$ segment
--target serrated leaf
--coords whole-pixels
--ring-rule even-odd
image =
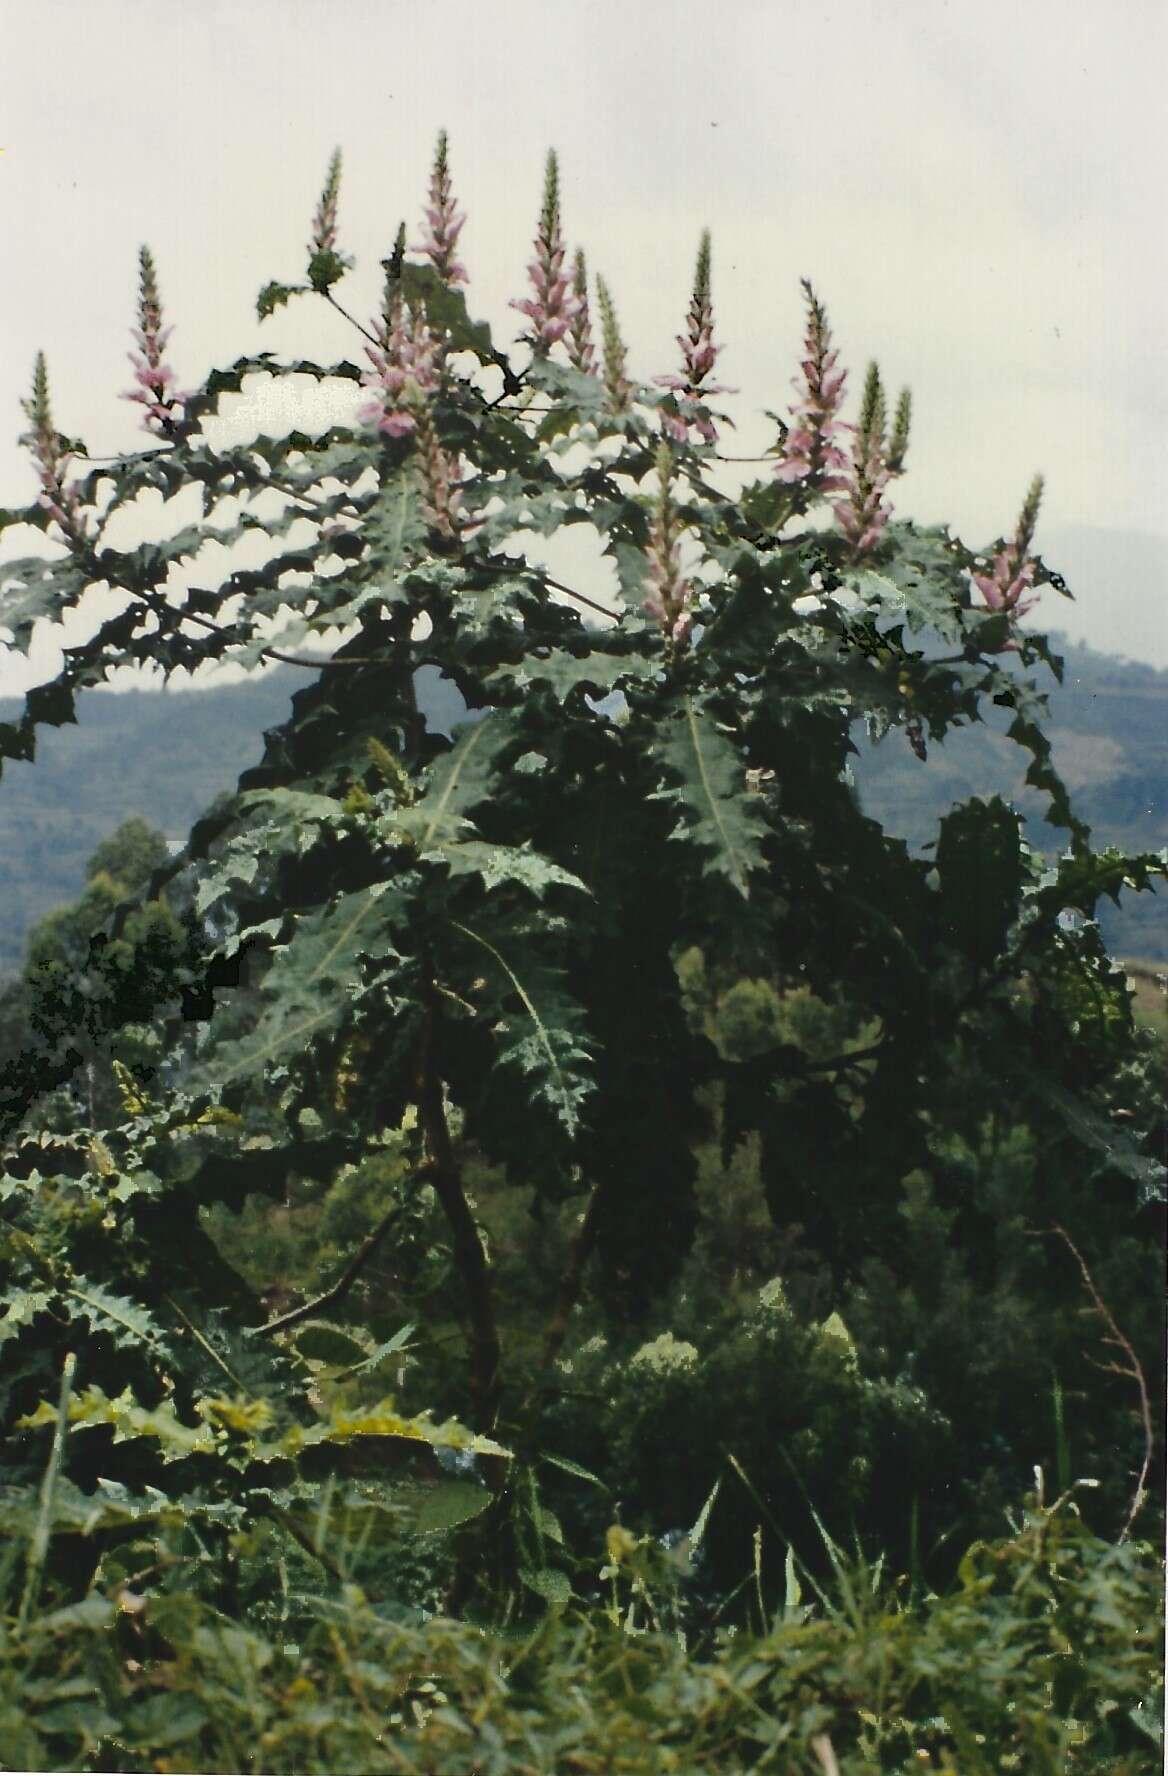
[[[89,1278],[78,1276],[61,1289],[76,1316],[87,1321],[95,1332],[107,1332],[120,1345],[140,1344],[146,1346],[159,1357],[169,1355],[169,1335],[138,1302],[111,1293]]]
[[[37,624],[44,621],[58,624],[77,605],[90,581],[70,558],[54,561],[32,556],[0,565],[0,629],[11,632],[11,647],[27,654]]]
[[[492,844],[476,837],[457,838],[441,848],[433,848],[422,854],[425,860],[445,863],[451,878],[477,874],[487,892],[505,884],[522,887],[539,899],[552,886],[563,886],[585,893],[591,892],[579,878],[526,846],[518,847]]]
[[[256,308],[258,319],[263,320],[288,303],[292,296],[306,292],[307,285],[289,285],[273,280],[264,286],[257,295]]]
[[[451,919],[451,926],[483,950],[496,972],[496,986],[500,996],[496,1068],[517,1068],[526,1079],[532,1101],[548,1108],[570,1139],[579,1131],[583,1102],[595,1088],[589,1045],[583,1034],[583,1016],[578,1003],[565,992],[559,974],[517,938],[508,957],[481,933]]]
[[[453,351],[471,351],[484,362],[497,362],[498,356],[493,345],[489,326],[484,322],[472,321],[468,314],[464,294],[444,281],[433,266],[405,263],[401,270],[401,289],[410,305],[423,307],[431,327],[448,333]]]
[[[70,1397],[67,1412],[69,1423],[77,1429],[112,1427],[115,1443],[145,1438],[157,1442],[162,1461],[182,1460],[193,1454],[213,1452],[215,1446],[214,1432],[205,1423],[194,1429],[179,1420],[173,1402],[166,1400],[153,1410],[140,1407],[128,1386],[118,1397],[109,1398],[100,1386],[94,1384]],[[17,1421],[18,1428],[38,1428],[56,1421],[58,1408],[43,1400],[35,1410]]]
[[[1126,1178],[1137,1187],[1141,1206],[1165,1199],[1168,1172],[1161,1162],[1142,1153],[1127,1132],[1113,1123],[1084,1100],[1073,1095],[1056,1082],[1036,1076],[1028,1082],[1028,1092],[1056,1116],[1076,1142],[1096,1157],[1098,1172],[1113,1171]]]
[[[453,1419],[437,1424],[427,1416],[408,1417],[397,1412],[391,1399],[375,1405],[350,1411],[337,1407],[328,1421],[305,1429],[295,1426],[274,1446],[272,1453],[295,1454],[305,1447],[326,1443],[342,1444],[368,1437],[388,1437],[423,1443],[435,1448],[446,1448],[475,1454],[509,1457],[511,1452],[489,1438],[472,1432]]]
[[[745,794],[745,768],[731,741],[691,698],[685,698],[681,717],[668,723],[661,732],[656,753],[676,782],[666,782],[653,796],[679,808],[681,816],[670,837],[696,846],[708,854],[703,872],[724,876],[744,899],[749,897],[749,875],[765,864],[760,845],[766,826],[752,798]]]
[[[630,680],[656,674],[656,666],[635,655],[607,653],[594,650],[584,656],[558,649],[550,651],[546,657],[529,655],[516,665],[504,664],[495,671],[494,678],[512,681],[521,687],[539,683],[548,684],[562,703],[578,690],[592,691],[602,695]]]
[[[195,911],[201,914],[238,888],[251,888],[262,871],[264,879],[270,879],[274,862],[287,855],[302,856],[317,843],[324,830],[343,822],[343,804],[331,797],[281,787],[241,793],[235,804],[239,817],[252,822],[244,831],[230,840],[216,859],[201,873],[195,891]]]
[[[246,1075],[260,1073],[269,1064],[302,1053],[306,1044],[339,1025],[368,988],[363,959],[396,957],[392,940],[406,916],[402,893],[396,884],[384,881],[339,897],[328,905],[300,917],[290,941],[278,948],[261,986],[265,1006],[251,1032],[236,1041],[212,1046],[193,1075],[192,1084],[229,1083]]]
[[[466,816],[493,794],[498,760],[505,747],[513,741],[515,731],[511,718],[503,712],[493,712],[481,721],[456,728],[453,747],[435,760],[426,774],[423,791],[411,808],[397,811],[385,824],[387,831],[408,833],[422,856],[439,846],[456,841],[467,831]]]

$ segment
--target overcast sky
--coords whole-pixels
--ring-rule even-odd
[[[1070,574],[1076,534],[1104,529],[1136,537],[1132,566],[1085,587],[1073,612],[1048,593],[1042,618],[1090,640],[1168,665],[1162,564],[1168,551],[1168,376],[1162,342],[1168,270],[1163,103],[1168,11],[1162,0],[882,0],[721,0],[150,0],[3,0],[4,67],[0,75],[0,209],[8,268],[0,292],[0,504],[22,503],[35,485],[16,435],[36,349],[49,355],[56,423],[99,453],[143,442],[123,401],[139,242],[152,244],[174,335],[169,355],[183,381],[249,349],[356,355],[358,344],[323,306],[303,303],[259,327],[253,297],[267,278],[299,276],[312,211],[334,143],[345,150],[341,245],[360,259],[343,295],[363,315],[374,310],[383,256],[402,216],[415,233],[436,130],[448,127],[456,192],[470,214],[463,239],[473,306],[508,340],[519,324],[506,299],[521,292],[547,146],[560,150],[565,233],[610,280],[638,375],[673,369],[700,228],[712,227],[719,369],[736,388],[734,451],[764,450],[774,434],[761,409],[787,407],[802,328],[799,277],[811,275],[825,302],[856,393],[871,355],[892,387],[912,383],[916,420],[909,474],[895,488],[899,515],[950,520],[974,544],[1009,529],[1031,473],[1044,470],[1049,492],[1037,543]],[[0,647],[0,694],[28,682]]]

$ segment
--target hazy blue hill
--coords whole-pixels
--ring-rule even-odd
[[[184,838],[194,820],[220,792],[234,788],[240,773],[261,759],[264,732],[287,718],[291,696],[312,679],[308,672],[284,667],[250,681],[208,690],[100,692],[79,699],[77,725],[38,730],[36,760],[31,764],[5,762],[0,788],[0,977],[19,968],[26,932],[48,909],[74,899],[83,885],[85,863],[97,845],[131,815],[138,814],[171,838]],[[420,675],[428,721],[443,727],[464,708],[456,690],[428,667]],[[23,705],[0,698],[0,721],[15,719]]]
[[[201,810],[262,755],[263,730],[283,720],[301,675],[288,672],[208,691],[97,693],[78,699],[78,725],[38,731],[36,760],[31,764],[6,762],[0,786],[0,973],[12,971],[19,963],[25,932],[48,909],[75,897],[84,879],[84,864],[96,845],[130,815],[138,814],[169,836],[183,837]],[[13,719],[21,705],[0,701],[0,719]]]
[[[140,814],[170,837],[181,838],[206,805],[261,756],[264,730],[284,719],[291,694],[309,680],[304,673],[284,669],[248,683],[204,691],[94,694],[80,700],[77,726],[40,731],[35,765],[7,764],[0,785],[0,975],[18,967],[26,931],[50,908],[74,898],[83,883],[84,863],[99,842],[131,814]],[[1066,684],[1051,691],[1051,722],[1058,763],[1099,842],[1153,850],[1168,843],[1164,806],[1168,783],[1168,673],[1075,646],[1066,646]],[[857,730],[856,780],[865,807],[916,848],[932,840],[939,815],[971,794],[1001,792],[1032,816],[1031,842],[1054,854],[1063,844],[1059,831],[1042,823],[1040,800],[1023,785],[1027,756],[1004,737],[1005,717],[993,711],[998,729],[987,725],[953,734],[921,765],[898,732],[873,748]],[[1130,897],[1123,913],[1106,918],[1109,939],[1119,954],[1168,959],[1168,893]],[[462,708],[455,689],[426,668],[422,698],[431,724],[446,728]],[[10,719],[19,706],[0,701],[0,719]]]
[[[1120,659],[1051,637],[1066,664],[1063,686],[1050,685],[1049,731],[1056,761],[1079,813],[1091,827],[1096,845],[1114,844],[1132,850],[1159,850],[1168,843],[1168,672]],[[935,838],[937,817],[970,795],[999,792],[1028,817],[1031,846],[1052,856],[1062,849],[1066,836],[1043,819],[1044,799],[1024,784],[1029,755],[1005,737],[1009,712],[989,709],[987,722],[951,733],[942,745],[931,747],[926,765],[917,760],[899,732],[871,746],[860,727],[853,736],[862,751],[853,770],[864,807],[916,850]],[[1102,922],[1112,948],[1122,955],[1168,959],[1168,890],[1159,893],[1126,896],[1122,911],[1106,910]]]

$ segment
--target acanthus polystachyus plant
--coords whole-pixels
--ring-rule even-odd
[[[16,1277],[11,1335],[55,1357],[122,1324],[144,1397],[184,1374],[165,1434],[211,1461],[220,1418],[182,1322],[241,1309],[198,1228],[198,1206],[301,1174],[323,1176],[396,1142],[402,1215],[431,1190],[444,1219],[470,1357],[463,1411],[490,1462],[535,1438],[543,1389],[585,1279],[631,1314],[668,1285],[694,1236],[694,1138],[716,1093],[728,1141],[754,1133],[772,1200],[798,1196],[792,1129],[808,1128],[865,1183],[872,1154],[897,1179],[923,1161],[923,1111],[957,1065],[969,1066],[1059,1139],[1101,1152],[1141,1189],[1152,1174],[1136,1133],[1110,1119],[1103,1077],[1071,1084],[1024,989],[1049,955],[1093,980],[1110,968],[1097,936],[1066,937],[1058,914],[1162,869],[1154,858],[1097,861],[1054,768],[1031,666],[1058,662],[1016,619],[1048,574],[1032,548],[1038,493],[991,568],[946,529],[892,520],[883,489],[904,464],[910,405],[902,396],[889,433],[879,372],[871,369],[850,453],[841,444],[845,373],[811,284],[798,402],[758,480],[727,494],[707,400],[714,357],[709,235],[703,235],[679,374],[636,382],[605,280],[597,279],[601,363],[591,337],[584,255],[567,271],[557,161],[549,157],[519,349],[505,352],[469,308],[445,135],[433,164],[422,246],[388,256],[382,309],[366,323],[340,303],[340,156],[334,157],[312,226],[305,282],[265,286],[260,313],[309,295],[349,315],[364,363],[243,357],[173,394],[154,261],[143,253],[136,364],[153,446],[94,464],[54,427],[43,360],[26,409],[40,496],[0,524],[36,528],[53,547],[0,569],[0,620],[23,651],[40,622],[62,623],[99,584],[124,601],[0,729],[0,758],[32,759],[38,726],[72,720],[76,697],[127,665],[172,674],[277,660],[303,667],[306,685],[236,792],[209,811],[151,888],[201,923],[204,953],[156,1014],[170,1044],[165,1089],[116,1127],[36,1146],[39,1095],[72,1079],[78,1057],[66,1041],[35,1058],[3,1100],[17,1182],[35,1172],[108,1209],[107,1277],[87,1280],[67,1252]],[[901,732],[917,756],[993,704],[1003,709],[1069,849],[1045,875],[1004,803],[976,800],[943,821],[934,858],[917,856],[864,815],[846,778],[852,723]],[[472,1154],[548,1202],[579,1201],[579,1233],[537,1372],[507,1370],[495,1276],[465,1178]],[[352,418],[215,442],[222,404],[242,391],[293,402],[303,378],[353,393]],[[193,490],[202,515],[159,541],[112,542],[143,496]],[[234,1428],[241,1464],[289,1462],[315,1422],[304,1390],[295,1431],[243,1416]],[[524,544],[579,526],[593,535],[603,566],[584,584],[554,576]],[[793,993],[812,994],[839,1046],[817,1051],[782,1020]],[[422,670],[436,668],[463,698],[466,718],[447,734],[428,717]],[[679,958],[709,951],[725,978],[703,1011],[681,979]],[[426,1441],[420,1419],[385,1409],[368,1434]],[[130,1410],[90,1391],[89,1422],[126,1426]],[[164,1251],[165,1296],[147,1302],[150,1241]],[[258,535],[268,550],[257,566],[223,556]],[[235,1346],[202,1329],[230,1371]],[[43,1211],[14,1185],[21,1215]]]

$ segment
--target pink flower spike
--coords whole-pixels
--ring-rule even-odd
[[[713,312],[711,296],[711,247],[709,230],[704,230],[700,241],[686,332],[676,337],[683,357],[680,373],[655,378],[656,383],[680,396],[678,421],[684,416],[683,431],[679,432],[676,423],[667,426],[670,434],[682,441],[692,425],[706,443],[716,442],[717,432],[710,418],[697,416],[696,408],[712,396],[733,391],[706,381],[721,350],[713,341]]]
[[[558,182],[558,164],[554,151],[550,151],[546,163],[543,201],[534,246],[534,256],[527,269],[534,293],[533,297],[512,300],[511,305],[529,317],[532,325],[523,336],[538,356],[546,356],[552,345],[563,338],[581,315],[585,298],[570,292],[563,271],[565,248],[561,231]]]
[[[136,390],[128,391],[123,398],[142,403],[147,407],[142,428],[160,437],[171,437],[185,419],[184,403],[192,398],[189,392],[174,389],[176,378],[174,370],[163,362],[162,354],[173,329],[162,326],[161,305],[153,259],[148,247],[142,246],[139,258],[140,287],[137,324],[130,333],[140,350],[127,353],[135,370]]]
[[[972,573],[972,582],[981,595],[985,609],[996,614],[1006,614],[1012,621],[1019,618],[1037,605],[1037,596],[1028,599],[1023,595],[1032,588],[1038,563],[1028,556],[1039,511],[1043,489],[1042,476],[1036,476],[1032,481],[1018,519],[1013,538],[996,554],[990,573]],[[1008,639],[992,652],[1017,651],[1017,643]]]
[[[431,176],[428,202],[424,210],[427,226],[426,238],[416,250],[427,255],[445,284],[451,286],[468,282],[465,268],[455,255],[455,248],[466,218],[457,208],[453,196],[447,156],[447,135],[444,130],[439,133]]]
[[[76,484],[66,480],[71,453],[65,441],[56,430],[52,419],[46,362],[43,353],[38,353],[35,363],[31,397],[21,403],[31,428],[19,441],[30,449],[41,490],[37,502],[59,527],[71,548],[83,548],[90,540],[89,521],[82,508]]]
[[[802,284],[807,306],[807,323],[801,367],[803,376],[792,381],[801,398],[790,410],[793,422],[787,433],[775,473],[780,481],[799,486],[794,509],[802,513],[816,496],[845,489],[847,483],[829,471],[846,468],[848,459],[828,442],[839,429],[838,413],[848,373],[836,369],[838,353],[831,345],[831,335],[826,312],[807,279]]]

